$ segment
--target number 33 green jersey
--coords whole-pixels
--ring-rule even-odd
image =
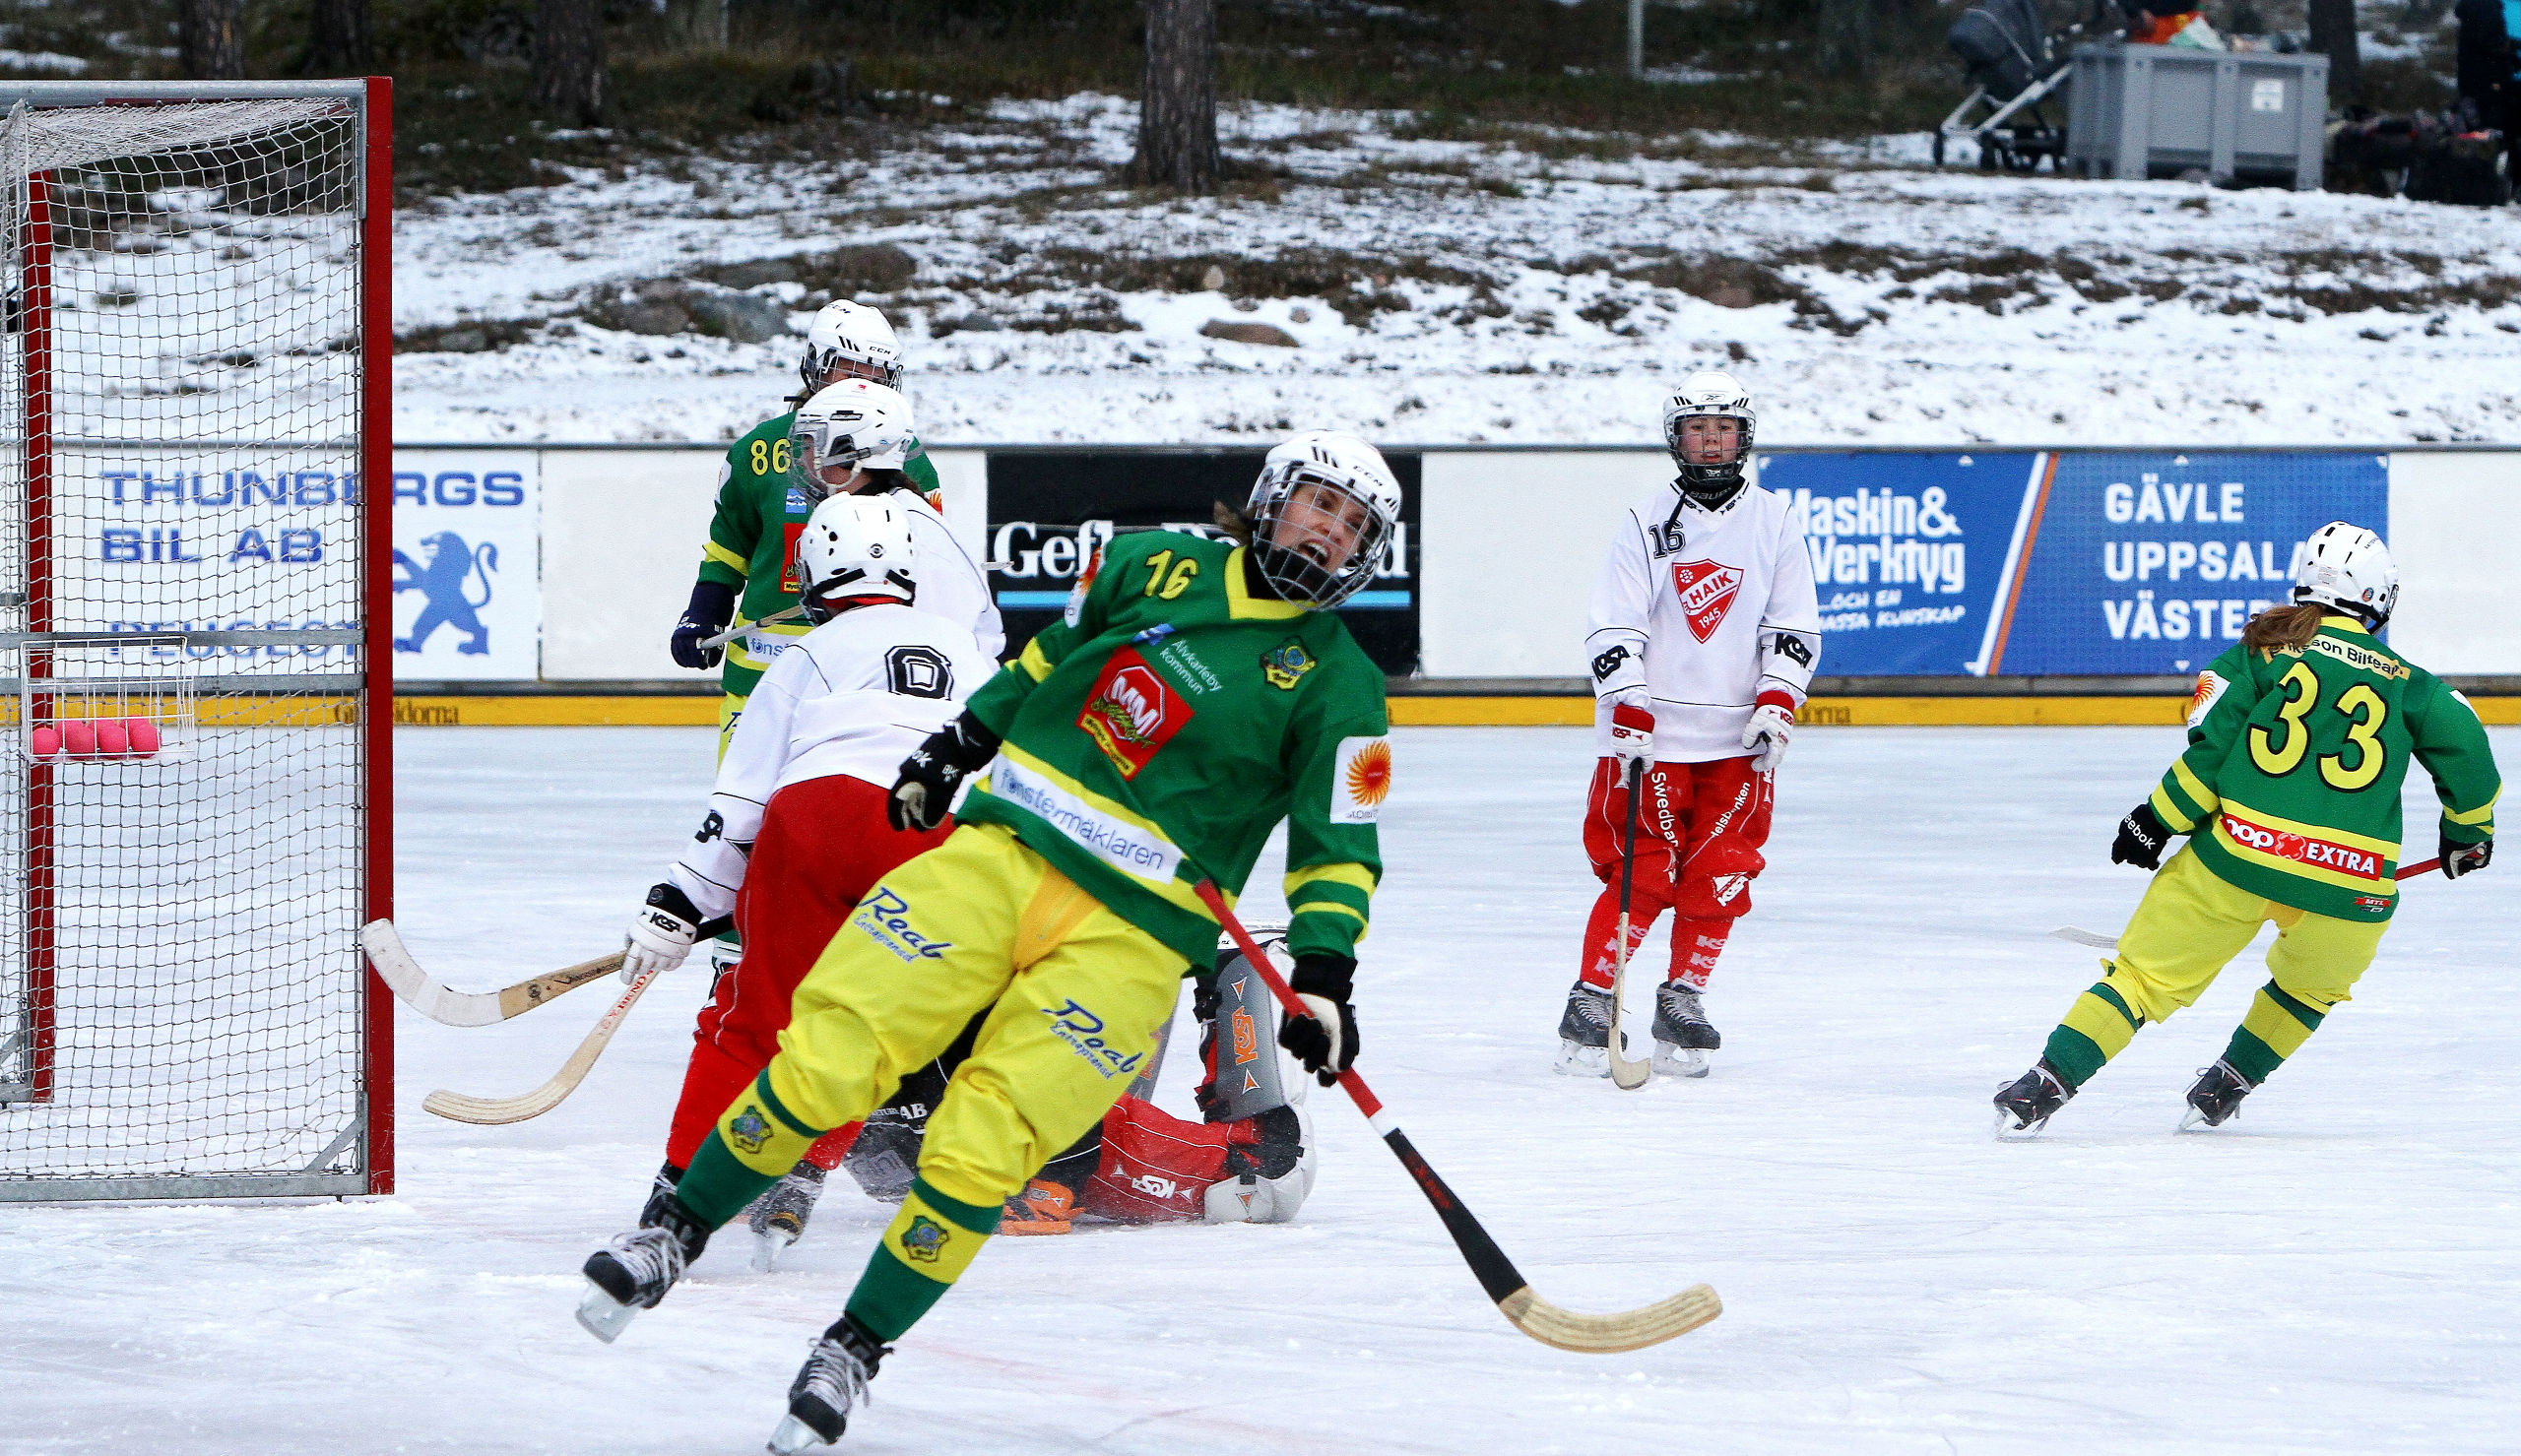
[[[2385,920],[2394,911],[2402,827],[2401,787],[2412,760],[2427,769],[2442,805],[2441,834],[2458,843],[2489,839],[2500,782],[2487,734],[2472,705],[2430,673],[2404,661],[2349,616],[2331,614],[2300,653],[2229,648],[2201,673],[2188,719],[2190,745],[2153,791],[2149,802],[2172,830],[2188,834],[2206,867],[2230,884],[2278,903],[2345,920]]]

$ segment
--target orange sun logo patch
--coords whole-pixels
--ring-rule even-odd
[[[1393,770],[1390,740],[1384,736],[1344,738],[1339,743],[1329,818],[1332,823],[1374,823],[1391,786]]]

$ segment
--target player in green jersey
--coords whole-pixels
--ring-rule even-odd
[[[590,1258],[582,1321],[603,1335],[660,1299],[710,1235],[788,1170],[825,1129],[863,1118],[983,1013],[979,1036],[931,1114],[914,1183],[837,1321],[812,1347],[771,1449],[792,1454],[837,1439],[884,1352],[956,1281],[1037,1169],[1105,1115],[1146,1060],[1187,969],[1211,966],[1219,926],[1193,888],[1203,878],[1236,897],[1276,824],[1285,821],[1291,983],[1311,1014],[1285,1019],[1279,1043],[1328,1086],[1359,1045],[1350,985],[1381,866],[1375,819],[1392,781],[1383,675],[1330,610],[1377,575],[1397,526],[1401,492],[1379,453],[1355,436],[1308,431],[1272,450],[1229,541],[1164,531],[1118,538],[1071,596],[1067,612],[904,762],[892,803],[897,824],[936,825],[965,779],[985,768],[946,843],[884,875],[801,983],[778,1055],[704,1140],[673,1196],[652,1201],[640,1228]]]
[[[2486,732],[2467,699],[2376,640],[2397,600],[2398,576],[2383,542],[2370,532],[2337,521],[2312,534],[2288,605],[2262,612],[2200,676],[2188,719],[2189,748],[2121,824],[2111,857],[2155,870],[2172,834],[2191,838],[2150,886],[2101,981],[2082,995],[2050,1037],[2038,1062],[1996,1096],[1998,1135],[2032,1135],[2144,1026],[2190,1004],[2270,919],[2279,927],[2267,959],[2272,974],[2223,1054],[2190,1089],[2183,1126],[2218,1125],[2309,1037],[2369,965],[2396,904],[2402,784],[2412,760],[2428,771],[2442,805],[2439,840],[2442,874],[2453,879],[2489,862],[2499,779]]]
[[[793,409],[756,426],[730,446],[720,468],[715,512],[688,605],[672,633],[671,654],[677,665],[701,670],[723,662],[720,752],[722,756],[736,718],[769,662],[746,637],[724,647],[702,647],[702,641],[723,631],[739,613],[751,623],[796,606],[800,595],[793,568],[794,543],[817,501],[797,486],[791,438],[796,416]],[[900,342],[881,312],[850,300],[837,300],[821,309],[809,325],[800,373],[804,388],[789,401],[792,407],[841,380],[862,379],[898,389],[902,372]],[[941,511],[938,476],[923,446],[914,438],[900,470],[912,486]],[[786,620],[756,628],[758,635],[780,639],[800,637],[811,628],[803,620]]]

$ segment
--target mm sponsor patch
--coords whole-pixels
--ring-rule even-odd
[[[2210,670],[2199,672],[2185,719],[2185,726],[2194,729],[2204,721],[2230,686],[2229,680]]]
[[[1671,568],[1687,627],[1700,643],[1710,641],[1737,598],[1744,576],[1743,570],[1706,560],[1675,564]]]
[[[1106,1023],[1101,1017],[1069,998],[1062,1008],[1043,1008],[1043,1014],[1052,1018],[1052,1033],[1091,1065],[1106,1080],[1124,1074],[1132,1074],[1144,1057],[1143,1051],[1123,1055],[1106,1038]]]
[[[1328,821],[1335,824],[1374,824],[1391,787],[1393,771],[1390,743],[1387,736],[1341,738],[1336,751]]]
[[[2262,825],[2226,806],[2221,817],[2225,832],[2236,845],[2270,855],[2360,879],[2378,881],[2381,877],[2382,856],[2369,851]]]
[[[1132,779],[1191,719],[1195,710],[1134,648],[1125,647],[1113,654],[1089,692],[1076,720],[1125,779]]]

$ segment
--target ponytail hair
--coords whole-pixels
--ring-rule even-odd
[[[1222,500],[1213,503],[1212,520],[1216,527],[1238,544],[1248,548],[1253,542],[1253,527],[1251,521],[1237,508]]]
[[[2297,655],[2307,647],[2317,632],[2322,618],[2335,609],[2323,603],[2305,601],[2269,607],[2251,618],[2244,627],[2240,641],[2245,650],[2256,651],[2270,657],[2282,653]]]

